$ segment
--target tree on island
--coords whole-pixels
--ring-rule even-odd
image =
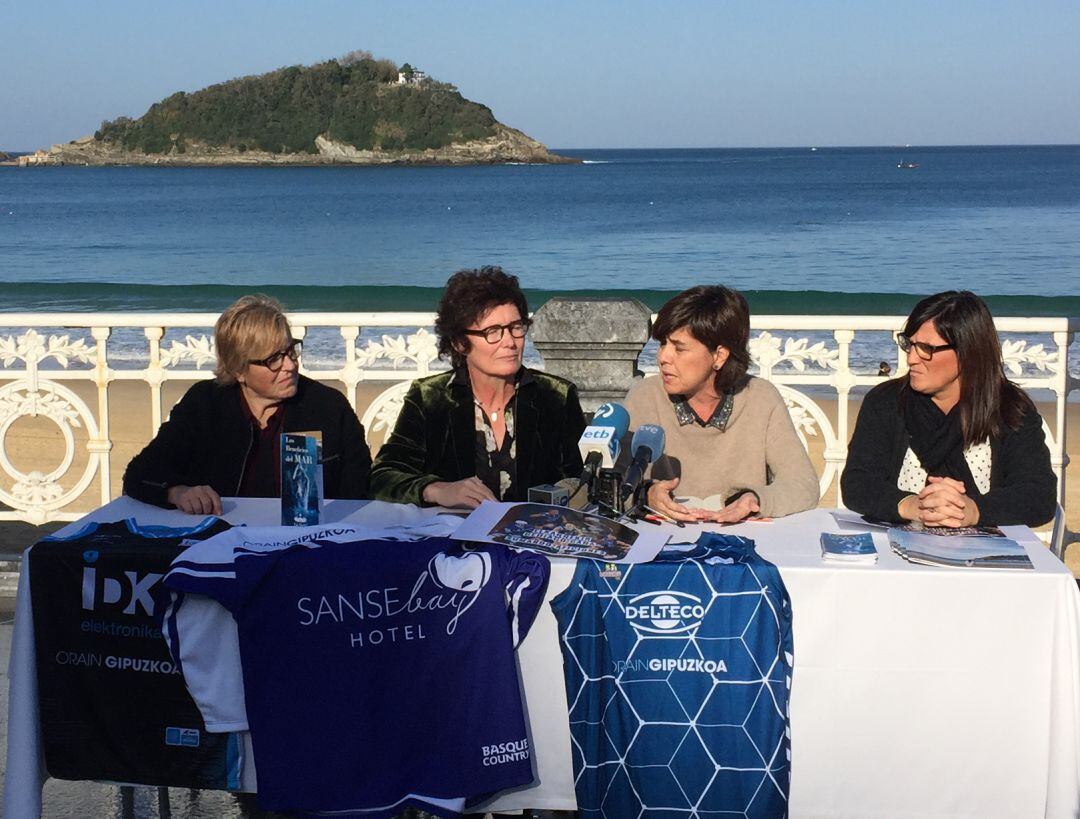
[[[487,138],[495,134],[497,122],[489,108],[463,98],[453,85],[434,82],[398,84],[398,66],[391,60],[374,58],[370,51],[359,50],[313,66],[291,66],[257,76],[240,77],[190,94],[179,92],[153,105],[144,116],[136,120],[123,117],[102,124],[94,139],[145,154],[183,153],[197,145],[243,152],[255,150],[276,154],[317,153],[315,141],[319,136],[360,149],[388,151],[438,149],[456,143]],[[415,78],[417,71],[406,62],[400,70]]]

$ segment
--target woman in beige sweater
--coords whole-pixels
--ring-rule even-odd
[[[782,397],[771,383],[748,375],[749,308],[743,295],[722,286],[697,286],[681,293],[662,307],[652,332],[661,345],[658,355],[659,374],[636,382],[625,400],[633,428],[649,423],[663,427],[666,438],[664,455],[653,465],[647,492],[648,506],[680,521],[734,522],[753,516],[776,517],[815,507],[819,496],[818,478],[806,452],[798,438]]]

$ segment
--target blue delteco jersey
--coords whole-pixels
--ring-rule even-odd
[[[690,551],[664,551],[654,563],[629,566],[580,561],[571,586],[551,603],[560,627],[570,717],[577,799],[583,817],[711,817],[726,813],[749,817],[786,816],[790,769],[788,710],[792,655],[790,600],[776,567],[758,556],[750,539],[707,534]]]

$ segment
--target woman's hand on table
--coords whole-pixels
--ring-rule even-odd
[[[204,485],[196,486],[177,485],[170,487],[167,491],[167,501],[185,514],[212,515],[220,516],[222,512],[221,498],[212,487]]]
[[[737,523],[761,511],[758,499],[754,492],[747,491],[718,511],[714,511],[702,509],[690,510],[698,515],[698,519],[705,522],[720,523]]]
[[[433,482],[425,487],[422,494],[424,502],[446,508],[462,507],[467,508],[476,508],[484,500],[497,500],[488,487],[478,478],[475,476],[452,482]]]
[[[653,511],[677,521],[690,522],[697,522],[702,519],[700,513],[705,510],[692,510],[677,502],[673,496],[673,492],[679,483],[679,478],[668,480],[655,480],[649,485],[646,495],[647,506]]]
[[[954,479],[945,477],[930,477],[926,486],[917,496],[918,518],[925,526],[963,527],[977,525],[979,518],[979,510],[976,504],[966,493],[963,483]]]

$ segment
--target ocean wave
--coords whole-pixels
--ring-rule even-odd
[[[434,312],[443,291],[442,287],[375,285],[270,285],[142,284],[76,281],[55,283],[0,282],[4,295],[0,310],[0,324],[3,312],[219,312],[241,295],[262,291],[279,299],[290,312]],[[874,292],[862,293],[806,289],[742,290],[754,315],[907,315],[920,296],[908,293]],[[1055,317],[1080,315],[1080,296],[1051,295],[982,294],[995,316]],[[635,298],[654,311],[680,291],[673,289],[639,289],[627,288],[547,289],[525,288],[525,292],[533,311],[552,297],[583,298]]]

